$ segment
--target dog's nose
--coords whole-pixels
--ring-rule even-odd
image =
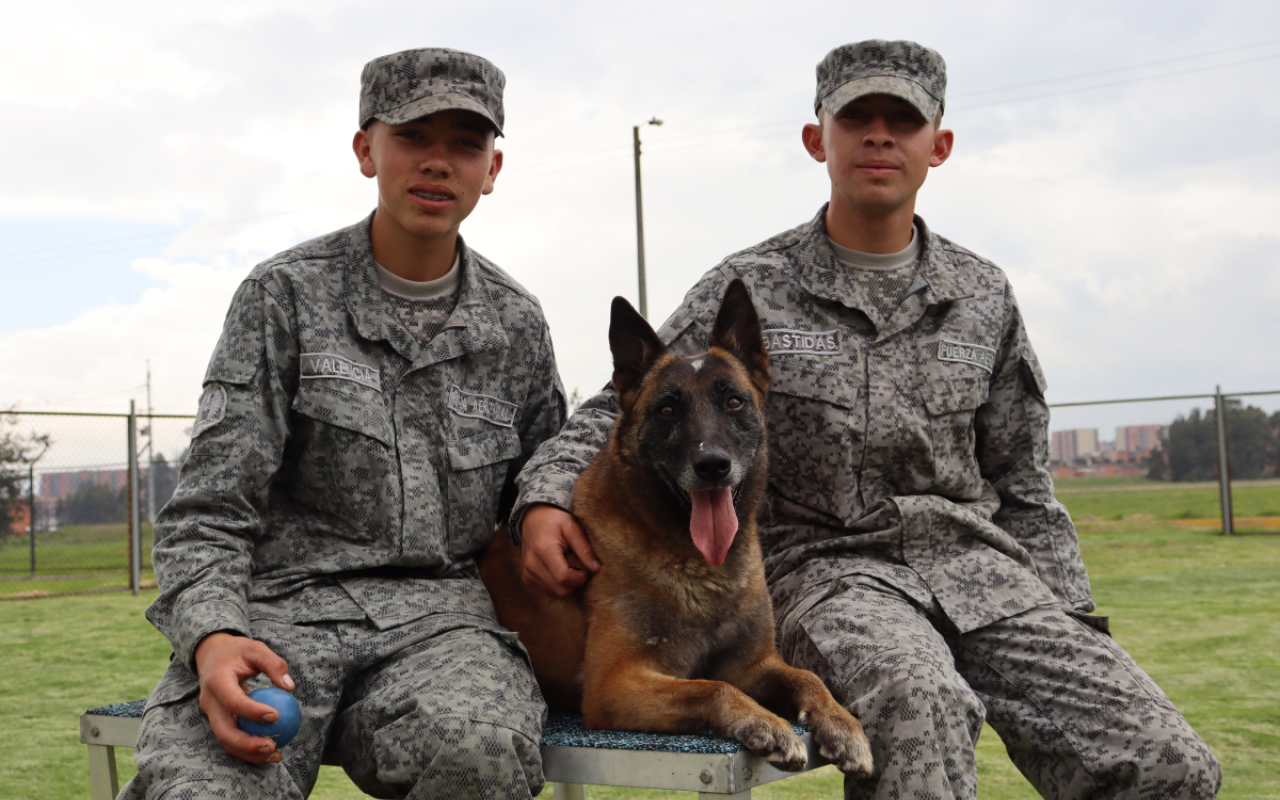
[[[724,453],[701,453],[693,462],[694,470],[698,477],[704,480],[713,481],[721,480],[729,474],[732,465],[731,461]]]

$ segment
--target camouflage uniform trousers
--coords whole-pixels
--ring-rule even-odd
[[[933,800],[977,797],[976,744],[985,720],[999,733],[1013,762],[1045,798],[1213,798],[1221,782],[1221,766],[1162,691],[1103,630],[1105,619],[1076,614],[1059,605],[1037,607],[961,635],[936,605],[923,609],[885,583],[869,577],[853,576],[832,581],[816,605],[802,601],[787,603],[778,616],[783,657],[818,674],[842,703],[863,722],[872,743],[877,775],[865,780],[845,779],[845,798]]]
[[[256,767],[228,755],[216,740],[199,705],[198,680],[176,659],[148,703],[135,755],[139,775],[121,792],[121,800],[223,798],[239,800],[295,800],[311,793],[321,762],[341,765],[361,790],[377,797],[440,798],[528,798],[540,792],[543,782],[539,740],[546,711],[527,659],[515,636],[481,620],[435,615],[380,632],[369,622],[327,622],[300,624],[255,620],[253,634],[288,661],[304,719],[299,734],[281,750],[283,762]],[[261,675],[249,683],[252,688],[268,683]]]

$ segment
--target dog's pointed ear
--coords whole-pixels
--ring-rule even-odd
[[[620,396],[638,384],[655,360],[667,351],[666,347],[645,319],[631,305],[627,300],[619,296],[614,298],[611,308],[611,320],[609,332],[609,341],[614,363],[613,384]]]
[[[769,376],[768,354],[764,346],[759,317],[745,285],[740,278],[734,278],[728,285],[714,323],[710,341],[711,346],[725,349],[743,362],[752,375],[752,380],[767,391]]]

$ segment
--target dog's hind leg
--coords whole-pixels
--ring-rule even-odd
[[[854,775],[870,775],[874,766],[870,746],[860,722],[831,697],[831,693],[817,676],[810,672],[787,665],[775,651],[768,651],[747,667],[733,682],[762,705],[785,714],[797,714],[799,721],[810,728],[821,755],[837,766],[842,772]]]
[[[678,679],[658,672],[646,665],[634,662],[616,665],[605,680],[587,679],[583,705],[586,728],[629,730],[654,733],[699,733],[709,729],[718,735],[740,741],[752,752],[763,757],[778,768],[790,771],[802,769],[807,760],[805,745],[786,721],[764,708],[737,688],[723,681]]]

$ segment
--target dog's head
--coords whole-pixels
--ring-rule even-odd
[[[687,501],[691,510],[689,528],[694,544],[710,564],[722,564],[738,528],[735,494],[748,479],[762,487],[766,454],[764,403],[769,381],[768,357],[762,341],[760,322],[744,283],[736,278],[728,286],[712,330],[709,351],[685,359],[671,354],[644,318],[623,297],[614,299],[609,337],[614,363],[613,383],[619,398],[618,444],[623,458],[653,472],[677,497]]]

